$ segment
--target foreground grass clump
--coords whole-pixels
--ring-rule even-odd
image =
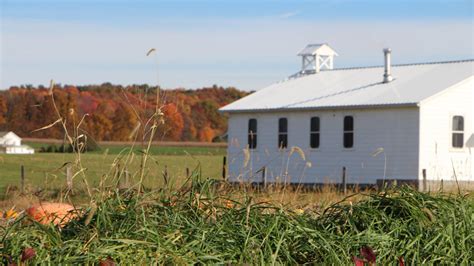
[[[351,264],[353,256],[360,256],[361,247],[370,247],[375,251],[378,263],[395,265],[401,256],[408,264],[450,264],[465,265],[474,263],[474,205],[471,197],[459,195],[432,195],[418,192],[408,187],[377,194],[372,194],[353,204],[350,197],[322,210],[307,209],[303,214],[265,202],[254,202],[252,192],[237,200],[228,194],[229,188],[213,184],[209,181],[194,180],[191,184],[175,190],[167,189],[139,194],[132,190],[98,195],[95,203],[85,209],[82,219],[71,222],[63,228],[42,225],[32,222],[26,217],[18,218],[0,229],[2,262],[19,262],[27,250],[32,255],[31,247],[36,254],[28,260],[34,263],[59,264],[90,264],[108,261],[122,264],[153,263],[187,264],[192,263],[216,264],[231,263],[271,264],[278,263],[291,264],[300,263]]]

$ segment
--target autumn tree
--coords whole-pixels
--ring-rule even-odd
[[[126,103],[121,102],[118,107],[112,120],[112,126],[111,139],[121,141],[126,141],[133,140],[134,134],[139,125],[139,121],[137,116],[134,112],[131,106]]]
[[[86,131],[88,136],[94,138],[95,141],[109,140],[111,139],[110,135],[111,135],[113,127],[113,122],[104,115],[100,113],[96,113],[87,116],[84,121],[84,125],[82,128]]]
[[[7,120],[6,119],[7,107],[7,103],[5,97],[2,95],[0,95],[0,130],[4,126]]]
[[[197,140],[197,130],[191,117],[189,116],[184,116],[183,119],[183,125],[182,140],[193,141]]]
[[[161,109],[164,115],[164,123],[161,127],[163,131],[165,139],[172,140],[176,141],[181,139],[182,134],[184,125],[183,123],[183,119],[181,114],[178,110],[175,104],[171,103],[166,105]]]
[[[199,141],[204,142],[211,142],[212,140],[215,136],[215,131],[208,125],[206,125],[199,133]]]
[[[29,132],[24,128],[24,124],[26,120],[26,108],[25,93],[22,91],[13,91],[10,95],[7,112],[7,130],[16,132],[21,135],[25,135]]]
[[[84,132],[91,138],[98,140],[119,140],[128,141],[135,136],[140,140],[149,130],[143,125],[161,105],[165,123],[158,128],[156,139],[194,141],[211,141],[214,137],[222,135],[227,129],[227,117],[218,112],[218,108],[248,94],[233,88],[225,88],[216,86],[194,90],[178,89],[161,91],[159,104],[157,104],[157,93],[158,88],[146,85],[132,85],[125,87],[108,83],[99,85],[76,86],[72,85],[55,85],[52,96],[49,89],[42,86],[36,88],[31,85],[12,87],[6,91],[0,91],[0,130],[11,130],[23,137],[28,136],[42,138],[50,138],[63,139],[65,133],[61,124],[57,124],[45,130],[37,131],[33,130],[53,124],[60,116],[66,123],[67,128],[70,133],[80,134]],[[79,122],[84,115],[86,116],[80,129],[76,132]]]

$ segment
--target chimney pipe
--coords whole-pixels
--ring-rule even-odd
[[[386,48],[382,51],[384,51],[384,59],[385,63],[384,68],[384,76],[383,83],[388,83],[392,81],[393,79],[393,77],[391,75],[391,50],[390,48]]]

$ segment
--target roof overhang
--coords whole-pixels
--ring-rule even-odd
[[[219,110],[220,113],[230,113],[228,114],[236,113],[260,113],[283,112],[293,112],[316,111],[321,111],[344,110],[351,110],[374,109],[389,109],[412,108],[418,108],[420,103],[401,103],[399,104],[386,104],[364,105],[355,105],[333,106],[307,107],[300,107],[284,108],[286,107],[266,109],[265,108],[257,109],[246,109],[224,110]]]

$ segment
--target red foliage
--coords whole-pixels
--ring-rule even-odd
[[[5,124],[6,122],[7,104],[6,100],[1,94],[0,97],[0,125]]]
[[[405,264],[404,258],[403,257],[399,257],[398,259],[399,263],[399,266],[404,266]]]
[[[26,248],[22,251],[21,258],[21,262],[23,262],[27,261],[36,256],[36,251],[32,248]]]
[[[353,256],[352,259],[354,263],[355,266],[363,266],[365,265],[365,261],[364,260],[359,258],[355,256]]]
[[[114,261],[109,257],[108,258],[100,261],[99,264],[101,266],[114,266],[116,265]]]
[[[91,94],[91,93],[87,91],[80,93],[79,104],[79,108],[83,111],[81,112],[90,114],[94,112],[97,108],[100,102],[99,99],[98,99],[92,95]]]
[[[0,91],[0,131],[13,131],[22,137],[53,138],[60,139],[64,138],[64,131],[60,123],[46,130],[32,132],[50,124],[59,119],[57,110],[66,123],[66,127],[72,132],[78,128],[80,120],[79,134],[85,134],[96,141],[105,140],[126,140],[139,139],[149,132],[149,121],[157,107],[157,88],[144,85],[136,85],[125,87],[105,83],[101,85],[75,86],[70,85],[64,86],[58,85],[54,87],[54,101],[57,111],[55,109],[49,89],[43,87],[35,88],[31,86],[25,87],[12,87],[7,91]],[[159,96],[159,105],[164,115],[163,122],[159,127],[155,138],[160,140],[189,141],[199,140],[209,142],[217,136],[224,134],[227,129],[227,118],[218,112],[218,108],[248,94],[233,88],[214,87],[195,90],[176,89],[172,90],[161,90]]]
[[[361,255],[370,263],[375,263],[376,261],[376,256],[372,248],[371,248],[367,246],[363,246],[360,250]]]
[[[376,261],[376,255],[372,248],[367,246],[363,246],[360,250],[360,254],[365,258],[363,259],[359,258],[355,256],[352,257],[352,260],[356,266],[364,266],[366,262],[369,265],[375,265]]]

